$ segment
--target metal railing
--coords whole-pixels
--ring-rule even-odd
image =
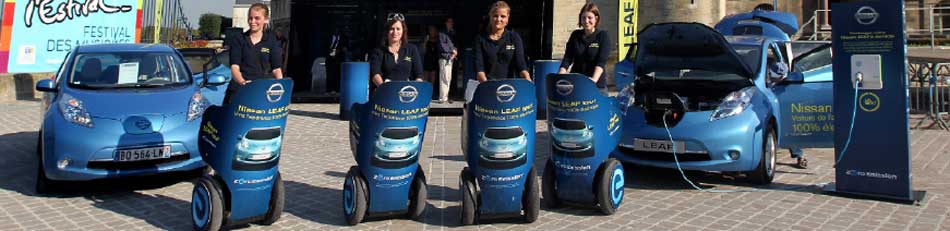
[[[917,123],[913,128],[919,128],[928,120],[932,122],[927,128],[938,126],[942,129],[950,131],[950,63],[934,63],[927,61],[910,60],[908,64],[908,73],[909,109],[911,113],[920,114],[924,114],[926,117]]]
[[[175,44],[192,40],[192,27],[188,21],[188,19],[183,13],[181,0],[143,0],[142,13],[142,20],[141,43],[156,43]],[[157,37],[155,31],[156,26],[160,29]]]

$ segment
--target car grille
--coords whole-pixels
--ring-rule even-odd
[[[182,154],[174,155],[169,158],[165,159],[147,160],[143,161],[123,162],[119,162],[110,160],[102,161],[89,161],[86,167],[93,169],[116,170],[128,170],[150,168],[156,167],[159,165],[178,162],[188,160],[191,155],[187,153]]]
[[[655,161],[667,161],[671,162],[675,161],[673,156],[671,153],[661,152],[651,152],[637,151],[631,148],[620,146],[618,146],[618,150],[625,155],[639,159]],[[705,161],[711,160],[711,157],[707,154],[677,154],[676,157],[680,162]]]

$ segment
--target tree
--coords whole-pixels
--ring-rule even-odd
[[[201,37],[209,39],[217,38],[220,36],[222,17],[221,15],[210,13],[202,14],[199,20],[199,29]]]

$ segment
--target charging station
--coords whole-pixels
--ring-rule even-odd
[[[831,16],[833,41],[834,93],[836,182],[828,185],[824,190],[840,194],[904,202],[922,201],[925,192],[913,190],[909,138],[905,24],[903,0],[865,0],[861,1],[844,1],[832,4]]]

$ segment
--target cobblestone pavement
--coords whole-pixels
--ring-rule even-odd
[[[805,150],[810,158],[810,169],[795,169],[786,151],[781,153],[775,183],[756,192],[733,193],[706,193],[691,189],[676,171],[628,166],[624,203],[614,216],[604,216],[593,210],[573,208],[543,209],[540,218],[534,224],[498,223],[458,228],[458,172],[465,166],[459,146],[460,117],[430,117],[421,162],[428,178],[429,206],[423,223],[399,219],[368,221],[354,227],[346,226],[341,212],[341,189],[348,166],[356,164],[348,147],[347,124],[336,119],[338,106],[334,104],[301,104],[292,106],[280,169],[287,189],[286,207],[283,218],[273,225],[242,227],[249,229],[326,230],[347,229],[370,230],[432,230],[455,229],[508,230],[779,230],[950,230],[950,169],[950,133],[934,130],[912,130],[914,189],[929,191],[926,200],[917,206],[823,195],[815,185],[832,181],[834,176],[832,165],[833,153],[830,149]],[[80,192],[50,196],[38,196],[33,192],[36,164],[35,149],[40,107],[36,102],[18,102],[0,105],[0,204],[0,230],[186,230],[191,228],[189,204],[194,174],[113,181],[73,184],[68,189]],[[691,177],[707,187],[719,189],[755,189],[742,180],[718,174],[690,173]],[[539,121],[537,147],[547,145],[546,127]],[[548,156],[545,148],[537,148],[536,163],[542,163]]]

